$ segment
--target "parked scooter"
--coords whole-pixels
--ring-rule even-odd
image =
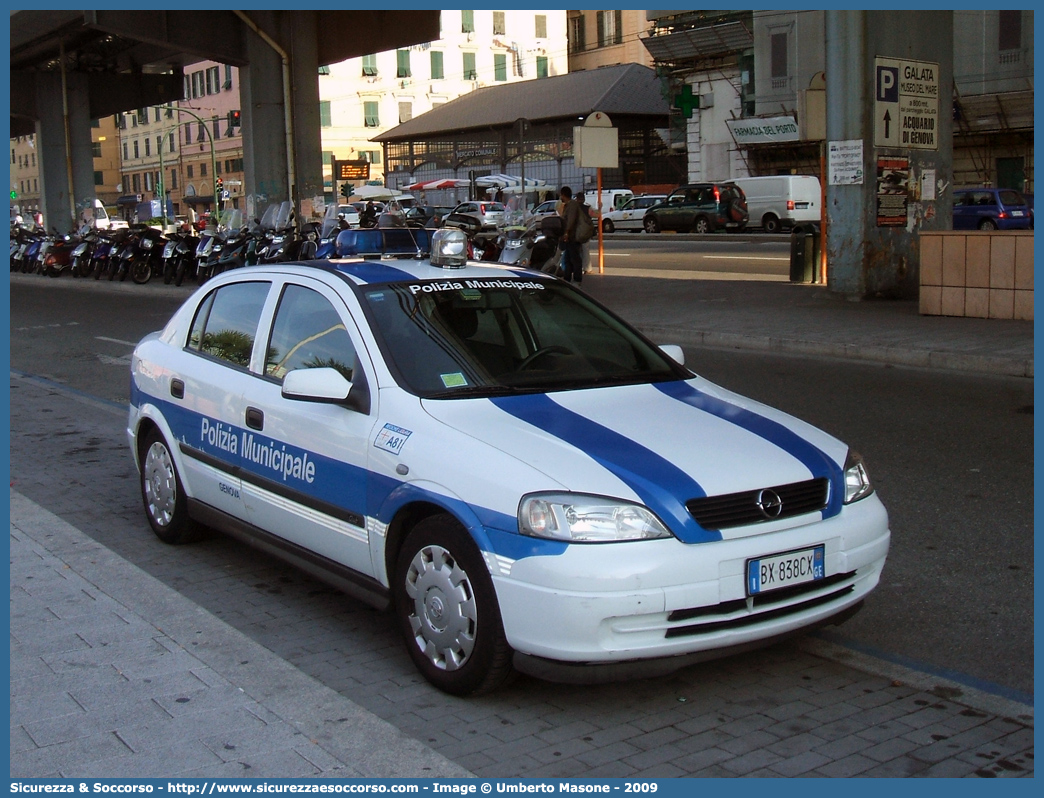
[[[94,251],[100,237],[98,232],[94,225],[88,223],[81,226],[80,231],[80,240],[73,250],[71,256],[70,270],[74,277],[88,277],[91,273],[91,263]]]
[[[42,257],[41,272],[50,277],[60,277],[62,273],[71,269],[73,250],[80,242],[80,232],[85,232],[82,228],[78,233],[62,236],[56,233],[51,237],[50,243]]]
[[[554,215],[533,219],[521,234],[514,232],[506,238],[504,246],[499,255],[498,262],[506,264],[513,264],[555,275],[559,273],[559,247],[563,229],[563,221],[561,217]],[[519,228],[511,228],[513,232]]]
[[[296,252],[298,240],[293,218],[293,206],[291,202],[286,201],[268,206],[260,221],[260,227],[265,237],[257,246],[257,263],[271,263],[284,261],[290,259],[292,253]]]

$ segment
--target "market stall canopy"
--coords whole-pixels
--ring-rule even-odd
[[[517,193],[522,191],[522,177],[515,175],[499,174],[476,177],[475,184],[481,187],[501,189],[507,193]],[[546,180],[526,178],[524,191],[531,191],[546,187]]]
[[[380,200],[391,199],[398,195],[399,192],[392,190],[385,186],[363,185],[354,190],[353,198],[364,200]]]
[[[447,189],[462,187],[467,187],[471,183],[465,179],[455,179],[447,178],[437,180],[417,182],[406,187],[406,190],[415,191],[421,191]]]

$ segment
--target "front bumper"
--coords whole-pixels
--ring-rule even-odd
[[[760,645],[819,626],[858,606],[878,583],[889,546],[888,514],[874,494],[829,519],[770,533],[700,544],[683,544],[678,539],[569,547],[563,555],[521,558],[493,575],[507,640],[519,655],[523,671],[525,656],[561,663],[605,664],[699,655],[705,659]],[[824,544],[825,579],[751,597],[746,596],[745,571],[748,559]]]

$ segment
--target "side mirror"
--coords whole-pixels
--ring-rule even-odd
[[[684,353],[681,347],[677,345],[666,344],[659,347],[661,351],[680,365],[685,365],[685,358]]]
[[[282,396],[287,399],[306,401],[334,403],[345,403],[352,389],[352,383],[334,368],[324,367],[320,368],[296,369],[286,374],[282,387]]]

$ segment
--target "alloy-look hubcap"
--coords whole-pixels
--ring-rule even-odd
[[[173,518],[177,498],[176,483],[173,464],[166,446],[157,441],[153,443],[146,454],[143,466],[146,507],[151,518],[160,526],[168,526]]]
[[[472,586],[466,573],[447,550],[437,545],[423,547],[415,554],[406,575],[405,591],[414,604],[409,619],[415,642],[428,659],[438,668],[449,671],[458,669],[466,663],[474,648],[477,625],[476,603]]]

